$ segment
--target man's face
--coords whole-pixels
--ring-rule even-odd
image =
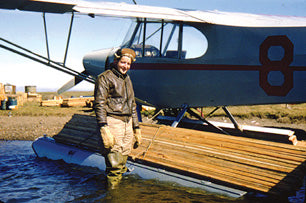
[[[128,56],[124,56],[118,61],[117,66],[118,70],[123,74],[126,74],[127,72],[130,68],[131,62],[131,58],[127,57]]]

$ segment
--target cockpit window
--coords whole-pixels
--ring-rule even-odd
[[[195,28],[190,26],[184,26],[183,29],[182,50],[186,55],[186,59],[197,58],[205,54],[208,48],[208,43],[207,39],[204,34]]]
[[[179,23],[152,22],[147,22],[145,21],[140,23],[136,27],[135,31],[130,42],[130,47],[135,50],[137,57],[159,57],[168,58],[185,59],[196,58],[204,55],[207,49],[207,40],[203,33],[193,27]]]

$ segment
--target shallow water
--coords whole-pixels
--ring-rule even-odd
[[[152,180],[143,180],[136,176],[129,175],[124,177],[118,189],[108,191],[105,187],[105,178],[101,171],[87,167],[82,167],[65,163],[61,161],[53,161],[37,158],[31,147],[32,142],[28,141],[0,141],[0,201],[7,202],[195,202],[237,202],[241,203],[250,202],[272,202],[265,197],[247,197],[235,200],[225,197],[208,194],[203,191],[187,188],[179,187],[171,183],[164,183]],[[303,187],[298,197],[291,198],[289,202],[302,202],[305,194]]]

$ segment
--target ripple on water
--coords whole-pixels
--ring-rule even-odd
[[[141,179],[135,175],[129,175],[125,176],[118,190],[107,191],[105,187],[105,177],[99,170],[91,168],[67,164],[62,161],[52,161],[37,158],[31,148],[31,142],[27,141],[0,141],[0,201],[9,202],[100,202],[195,202],[237,202],[241,203],[250,202],[263,202],[262,199],[241,199],[235,200],[210,194],[194,189],[178,187],[175,183],[163,183],[153,180],[145,180]],[[304,199],[305,189],[305,184],[302,190],[298,191],[297,196],[290,199],[290,202],[299,202]]]

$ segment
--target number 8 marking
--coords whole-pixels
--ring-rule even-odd
[[[286,96],[293,87],[293,73],[292,69],[288,66],[292,63],[293,59],[293,51],[294,45],[287,36],[283,35],[277,36],[268,36],[260,46],[260,50],[259,59],[263,67],[258,71],[260,72],[259,81],[261,88],[270,96]],[[271,46],[279,46],[283,47],[284,51],[284,56],[281,60],[277,61],[273,61],[269,59],[268,55],[268,51]],[[284,81],[282,85],[278,86],[274,86],[269,83],[268,78],[268,74],[272,71],[280,71],[284,77]]]

